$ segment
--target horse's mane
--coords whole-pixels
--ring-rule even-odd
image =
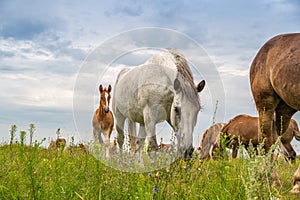
[[[190,68],[188,65],[187,61],[182,53],[175,49],[167,49],[174,57],[176,66],[177,68],[177,78],[179,81],[181,86],[184,93],[187,97],[190,100],[200,109],[201,107],[199,101],[199,97],[198,92],[193,80],[193,76]]]

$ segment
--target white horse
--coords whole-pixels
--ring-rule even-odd
[[[204,79],[196,86],[193,81],[193,77],[190,69],[184,56],[176,50],[172,49],[166,49],[154,55],[143,64],[138,66],[123,69],[119,74],[115,83],[112,106],[116,121],[116,127],[118,134],[117,142],[121,150],[124,142],[124,131],[123,131],[125,119],[129,121],[128,126],[131,142],[131,151],[140,151],[140,160],[141,158],[142,147],[146,137],[146,135],[149,142],[149,150],[154,154],[150,154],[153,160],[155,159],[155,152],[158,148],[156,139],[155,126],[158,122],[166,121],[171,125],[175,132],[179,133],[178,140],[178,146],[180,154],[186,158],[191,154],[193,141],[192,133],[197,120],[197,115],[201,107],[199,101],[199,97],[198,92],[202,91],[205,85]],[[140,124],[139,132],[137,141],[133,140],[136,136],[135,129],[135,122]]]

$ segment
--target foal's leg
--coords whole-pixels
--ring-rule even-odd
[[[101,136],[101,131],[97,128],[93,128],[94,140],[94,142],[99,142],[101,145],[103,142],[103,140]]]
[[[105,135],[105,139],[106,153],[106,158],[109,158],[110,154],[110,138],[112,130],[112,128],[110,128],[106,131]]]

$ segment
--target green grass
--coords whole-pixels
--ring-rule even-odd
[[[212,160],[200,161],[196,158],[189,161],[178,160],[166,169],[142,173],[128,173],[116,170],[106,166],[93,156],[77,148],[71,149],[48,150],[41,147],[39,143],[35,142],[31,146],[27,146],[22,143],[13,141],[13,143],[0,145],[0,199],[215,199],[273,199],[277,198],[284,199],[293,199],[296,198],[287,192],[292,188],[292,176],[299,164],[298,160],[296,164],[287,164],[281,159],[277,160],[275,167],[280,175],[283,186],[280,190],[270,187],[269,178],[264,178],[261,166],[265,161],[261,156],[255,156],[250,159],[242,159],[244,158],[233,159],[229,157]]]

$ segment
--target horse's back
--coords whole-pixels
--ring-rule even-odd
[[[173,100],[174,94],[173,82],[176,77],[176,68],[170,67],[165,66],[168,62],[162,64],[158,58],[154,59],[152,57],[153,61],[147,61],[145,64],[133,67],[129,69],[122,70],[119,74],[116,82],[114,87],[113,108],[114,112],[118,112],[123,114],[125,118],[129,118],[136,122],[143,123],[143,109],[147,106],[159,110],[163,110],[168,111],[169,107],[170,107]]]
[[[239,115],[230,120],[228,124],[223,127],[222,132],[228,134],[233,135],[237,137],[240,137],[241,141],[245,142],[249,142],[250,140],[255,141],[253,140],[257,141],[258,139],[258,134],[257,136],[258,130],[258,119],[257,117],[253,117],[248,115],[242,114],[243,115]]]

